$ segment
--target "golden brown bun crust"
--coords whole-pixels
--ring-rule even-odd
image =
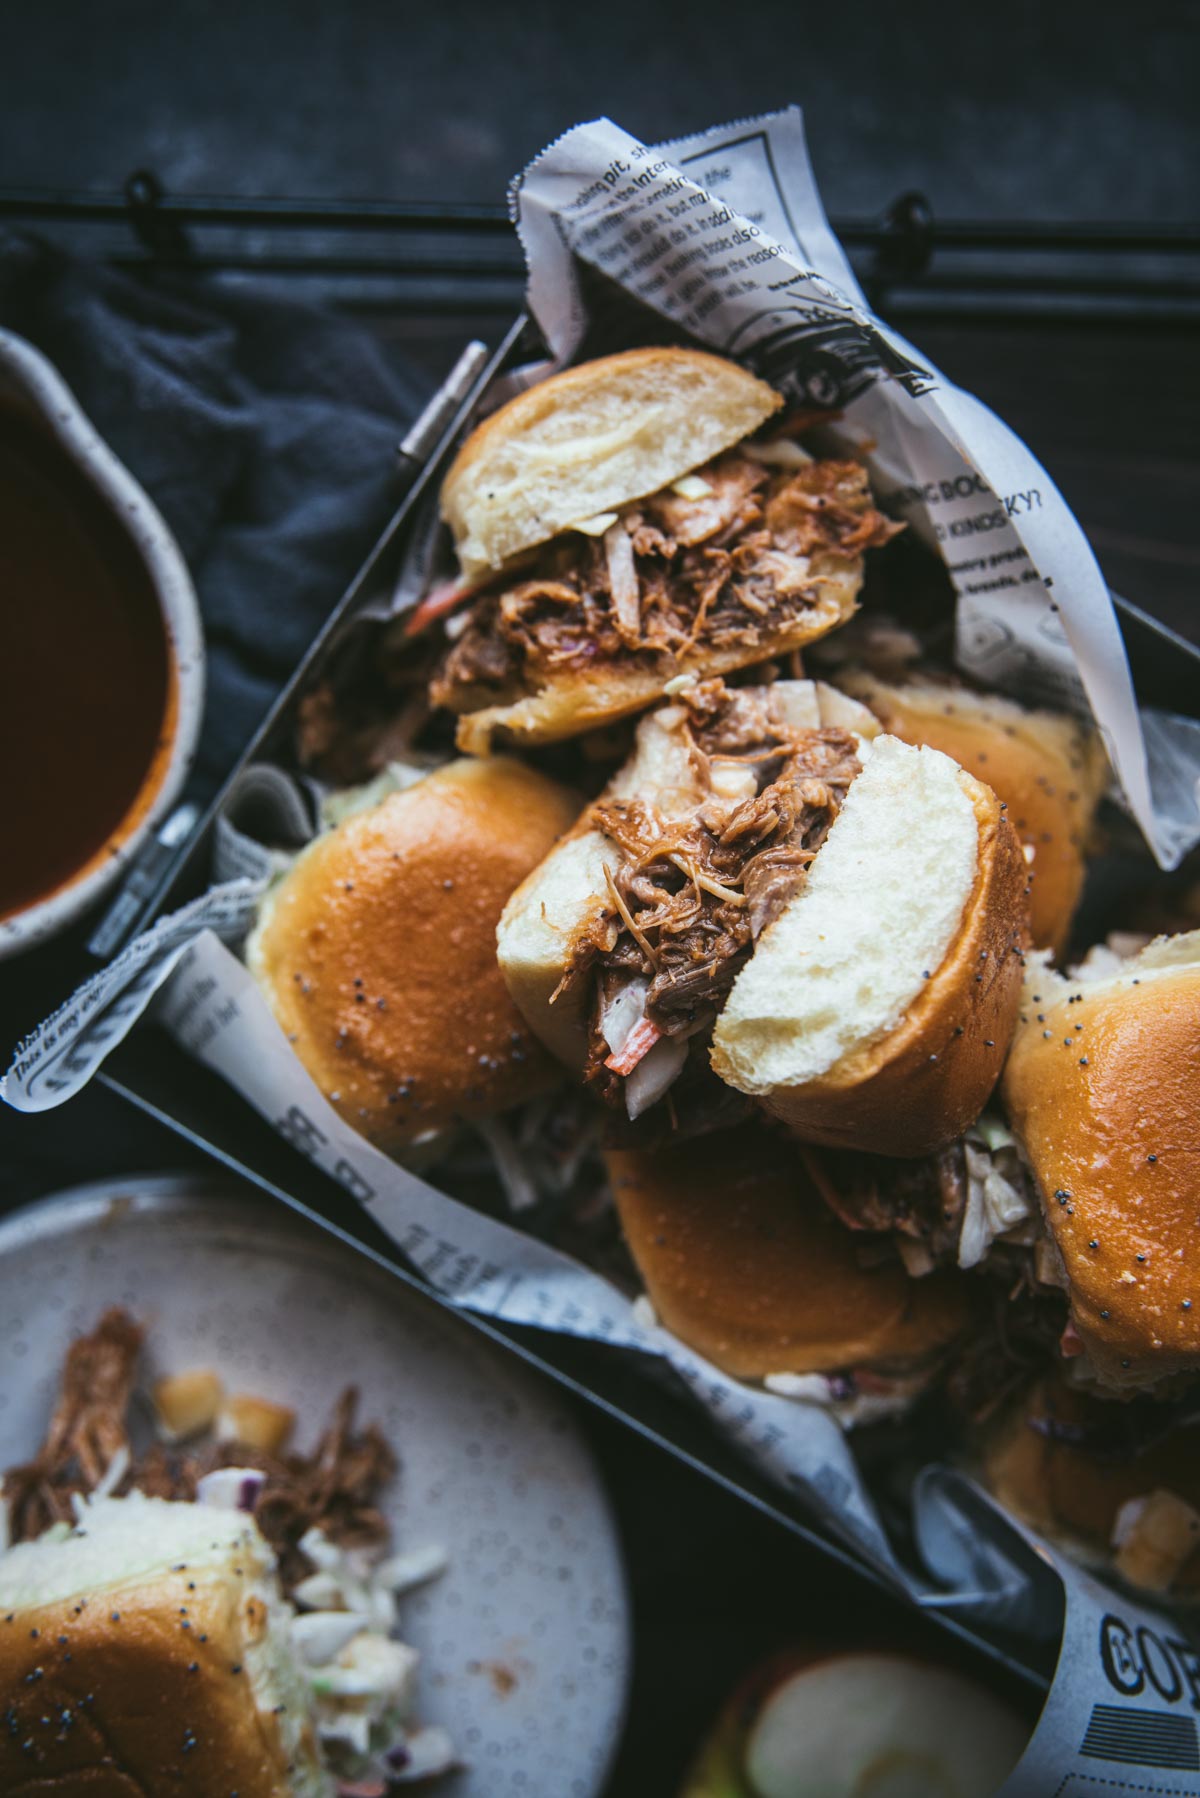
[[[812,561],[813,583],[811,603],[789,626],[750,645],[732,644],[719,649],[701,646],[679,657],[662,657],[650,666],[611,664],[591,670],[565,670],[555,675],[537,693],[507,705],[496,705],[462,715],[456,728],[456,744],[464,753],[487,755],[496,741],[521,747],[561,740],[630,716],[661,698],[668,683],[680,675],[695,674],[707,679],[788,654],[836,628],[853,615],[862,581],[861,562],[817,556]]]
[[[867,703],[894,736],[943,751],[996,791],[1020,840],[1035,851],[1031,871],[1031,935],[1034,946],[1061,950],[1067,939],[1084,880],[1086,848],[1094,814],[1107,777],[1107,762],[1098,738],[1064,715],[1041,711],[1027,711],[1004,699],[977,694],[955,683],[916,682],[905,686],[890,685],[862,672],[841,679],[846,690]]]
[[[985,1483],[1003,1506],[1050,1538],[1062,1535],[1099,1557],[1108,1556],[1117,1513],[1128,1500],[1159,1490],[1168,1490],[1200,1510],[1200,1427],[1178,1430],[1131,1459],[1096,1455],[1070,1443],[1053,1440],[1033,1426],[1046,1418],[1068,1427],[1104,1426],[1103,1411],[1112,1409],[1113,1402],[1087,1396],[1056,1380],[1041,1382],[1005,1413],[984,1439],[980,1466]],[[1175,1580],[1176,1589],[1200,1590],[1200,1553],[1195,1552]]]
[[[979,859],[975,885],[956,941],[899,1026],[877,1044],[840,1063],[835,1073],[796,1089],[776,1088],[762,1103],[802,1140],[838,1147],[869,1149],[903,1158],[927,1154],[953,1140],[978,1118],[997,1080],[1017,1016],[1021,989],[1023,952],[1028,940],[1028,878],[1021,846],[990,787],[963,774],[979,825]]]
[[[474,576],[542,543],[578,521],[647,496],[749,435],[782,406],[782,396],[736,363],[703,351],[657,347],[629,350],[564,370],[511,399],[469,435],[446,475],[441,494],[442,514],[452,529],[464,573]]]
[[[1068,1274],[1072,1317],[1097,1375],[1113,1388],[1136,1389],[1200,1364],[1200,965],[1133,982],[1137,970],[1113,984],[1074,984],[1053,1004],[1033,981],[1004,1074],[1003,1093],[1010,1117],[1036,1175],[1045,1212]]]
[[[11,1719],[0,1732],[0,1791],[24,1798],[140,1798],[140,1794],[186,1793],[188,1798],[284,1798],[291,1788],[277,1719],[258,1713],[244,1666],[245,1647],[263,1626],[260,1601],[243,1599],[231,1587],[185,1571],[156,1575],[152,1585],[129,1582],[81,1602],[78,1597],[0,1617],[0,1715]]]
[[[496,962],[495,931],[504,903],[577,816],[579,799],[541,775],[505,757],[489,762],[455,762],[320,838],[285,878],[249,959],[299,1057],[348,1122],[385,1150],[402,1151],[422,1134],[514,1105],[550,1084],[553,1066],[511,1001]]]
[[[760,1379],[769,1374],[821,1372],[924,1357],[952,1343],[968,1322],[967,1281],[957,1273],[938,1273],[914,1281],[897,1265],[867,1270],[858,1265],[854,1236],[830,1214],[812,1186],[795,1151],[755,1123],[654,1151],[611,1151],[606,1158],[623,1229],[657,1315],[666,1328],[735,1378]]]

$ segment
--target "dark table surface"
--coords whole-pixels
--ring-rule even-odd
[[[74,0],[32,13],[7,1],[6,52],[0,72],[0,181],[6,186],[115,191],[132,168],[151,164],[173,192],[498,201],[506,177],[553,135],[578,119],[605,111],[644,136],[666,135],[797,98],[806,105],[817,167],[831,212],[872,216],[908,186],[924,189],[940,218],[1195,225],[1197,24],[1194,8],[1151,0],[1132,26],[1127,8],[1011,5],[980,33],[933,4],[846,11],[767,3],[736,16],[710,2],[585,12],[536,4],[500,12],[450,1],[414,21],[412,9],[270,0],[253,8],[186,0],[168,9],[128,0],[98,10]],[[1073,504],[1114,587],[1199,643],[1197,519],[1200,515],[1200,354],[1194,318],[1035,307],[952,317],[917,287],[905,295],[902,328],[942,369],[996,408],[1030,443]],[[724,1493],[591,1413],[582,1418],[612,1490],[632,1571],[636,1646],[632,1711],[610,1792],[670,1794],[698,1734],[737,1675],[752,1659],[803,1636],[869,1640],[922,1628]],[[0,1117],[0,1205],[5,1209],[85,1177],[198,1164],[198,1154],[103,1090],[88,1091],[65,1116]],[[468,331],[496,341],[518,293],[511,272],[493,298],[381,312],[378,326],[431,374],[443,374]]]

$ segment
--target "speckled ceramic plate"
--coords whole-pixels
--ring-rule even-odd
[[[420,1714],[448,1729],[469,1765],[431,1788],[449,1798],[587,1798],[599,1792],[621,1728],[629,1663],[628,1610],[623,1569],[611,1514],[590,1458],[569,1418],[543,1389],[471,1333],[317,1231],[255,1202],[193,1179],[143,1177],[74,1189],[0,1222],[0,1467],[28,1457],[39,1444],[53,1403],[65,1348],[110,1304],[123,1304],[149,1326],[143,1377],[196,1366],[214,1366],[228,1387],[284,1401],[300,1413],[297,1441],[308,1447],[339,1392],[351,1381],[361,1389],[361,1417],[381,1423],[402,1463],[391,1506],[398,1547],[438,1543],[449,1553],[449,1571],[403,1601],[402,1632],[421,1652]]]

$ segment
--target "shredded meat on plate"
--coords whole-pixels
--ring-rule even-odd
[[[462,633],[448,651],[431,685],[433,702],[459,711],[516,698],[559,671],[587,669],[599,662],[656,662],[667,669],[701,642],[716,649],[734,644],[753,649],[811,607],[825,578],[820,564],[830,558],[850,562],[868,548],[883,545],[900,529],[874,508],[864,468],[853,460],[815,460],[781,473],[735,449],[703,467],[697,475],[709,492],[687,499],[669,488],[624,508],[601,537],[568,531],[540,550],[529,577],[477,597]]]
[[[349,1387],[339,1399],[328,1427],[310,1454],[269,1455],[233,1442],[213,1443],[200,1450],[171,1450],[159,1441],[132,1461],[116,1490],[120,1496],[135,1488],[153,1496],[189,1501],[195,1499],[197,1482],[206,1473],[222,1466],[253,1467],[267,1475],[254,1507],[254,1519],[279,1558],[283,1588],[288,1592],[313,1569],[298,1546],[307,1529],[318,1527],[337,1545],[371,1547],[385,1542],[390,1531],[377,1499],[397,1468],[394,1455],[377,1427],[355,1428],[356,1391]],[[132,1453],[127,1421],[143,1331],[123,1310],[108,1310],[92,1333],[75,1341],[68,1352],[61,1393],[42,1447],[32,1463],[7,1471],[2,1482],[12,1541],[32,1540],[57,1521],[75,1522],[71,1495],[91,1493],[120,1449]]]

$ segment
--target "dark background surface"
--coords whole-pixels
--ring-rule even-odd
[[[507,178],[562,128],[605,111],[639,135],[658,138],[796,99],[805,105],[816,168],[832,214],[875,218],[905,189],[922,189],[940,221],[1027,221],[1196,231],[1199,8],[1163,0],[1140,7],[1017,4],[983,13],[930,4],[840,9],[792,4],[579,8],[318,4],[124,0],[103,8],[62,0],[52,9],[0,4],[0,187],[117,192],[133,168],[152,167],[172,194],[500,202]],[[1195,309],[1180,294],[1178,257],[1160,251],[1059,255],[1067,230],[1051,236],[1009,292],[994,250],[952,264],[965,301],[925,278],[895,291],[891,313],[928,356],[998,409],[1034,448],[1074,505],[1114,586],[1197,640],[1200,368]],[[822,1630],[878,1635],[883,1615],[869,1590],[838,1575],[735,1502],[604,1423],[586,1425],[614,1489],[633,1568],[637,1651],[634,1710],[612,1793],[670,1793],[692,1740],[742,1666],[791,1638]],[[189,1163],[176,1139],[98,1090],[45,1119],[0,1118],[2,1200],[8,1205],[98,1174]],[[510,250],[489,237],[473,260],[496,262],[495,279],[442,284],[350,279],[333,297],[363,315],[427,376],[443,374],[468,328],[494,342],[520,296]],[[124,254],[136,246],[123,224],[97,241],[78,226],[50,225],[62,242]],[[273,252],[272,234],[248,229],[233,247],[248,266]],[[291,289],[321,289],[310,259],[307,273],[278,274]],[[353,564],[330,574],[330,606]],[[406,247],[389,236],[379,247],[393,261]],[[309,233],[304,256],[320,258],[322,243]]]
[[[1016,0],[992,10],[926,1],[848,6],[769,0],[738,7],[701,0],[573,6],[526,0],[507,6],[374,0],[173,0],[62,1],[37,9],[6,0],[0,155],[6,182],[116,187],[131,167],[150,162],[170,186],[193,192],[495,201],[508,177],[564,128],[602,112],[652,142],[796,100],[804,104],[826,204],[834,214],[873,215],[904,187],[923,188],[942,217],[993,219],[1195,221],[1196,7],[1185,0],[1145,0],[1136,9],[1095,0]]]

